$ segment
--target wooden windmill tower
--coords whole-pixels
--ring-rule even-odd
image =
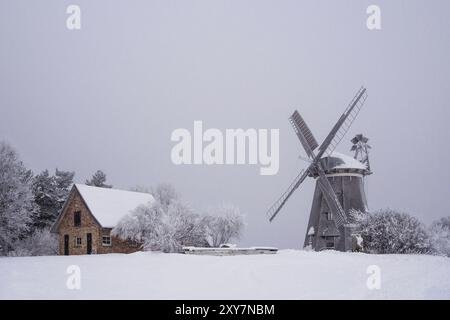
[[[303,119],[296,110],[289,119],[310,161],[310,165],[300,172],[285,192],[272,206],[267,213],[271,222],[275,218],[289,198],[307,177],[312,177],[317,181],[304,245],[310,246],[317,251],[325,249],[334,249],[342,251],[351,251],[353,226],[349,223],[348,215],[349,209],[366,210],[367,203],[364,191],[363,177],[369,173],[366,165],[351,157],[333,151],[345,135],[361,109],[367,97],[366,89],[361,87],[321,145],[319,145]],[[318,146],[317,153],[314,152]]]

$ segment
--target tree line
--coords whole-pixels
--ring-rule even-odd
[[[35,255],[51,255],[58,254],[58,243],[55,235],[49,231],[60,213],[68,197],[74,181],[75,172],[56,169],[53,174],[46,170],[34,175],[32,171],[26,168],[15,150],[5,142],[0,142],[0,255],[18,256]],[[178,252],[184,245],[205,246],[216,246],[240,237],[244,226],[243,217],[236,206],[225,204],[210,208],[199,213],[182,200],[177,191],[169,184],[162,183],[154,188],[135,187],[131,190],[150,193],[156,198],[153,203],[136,208],[131,214],[125,216],[113,232],[119,237],[140,242],[145,250],[158,250],[166,252]],[[112,189],[112,185],[106,183],[106,174],[99,169],[91,178],[85,181],[87,185]]]

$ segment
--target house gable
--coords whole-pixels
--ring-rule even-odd
[[[71,191],[69,196],[59,217],[52,229],[59,234],[59,251],[61,255],[65,254],[65,248],[68,248],[68,254],[73,255],[79,255],[98,252],[99,248],[98,240],[101,236],[102,232],[102,228],[95,217],[92,214],[89,208],[81,195],[75,186]],[[75,218],[76,214],[80,219]],[[90,237],[90,244],[88,238],[88,237]],[[65,242],[67,237],[67,245]]]
[[[54,233],[60,233],[60,228],[74,227],[74,212],[81,212],[81,223],[80,227],[91,226],[102,227],[96,218],[92,213],[85,201],[76,187],[76,184],[72,188],[68,198],[65,203],[57,219],[50,230]]]

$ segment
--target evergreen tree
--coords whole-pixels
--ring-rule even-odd
[[[47,169],[35,176],[33,180],[33,193],[35,202],[39,208],[38,213],[34,218],[33,225],[36,228],[41,229],[50,227],[56,219],[60,212],[70,192],[70,188],[73,183],[74,172],[64,171],[56,169],[55,175],[51,177]]]
[[[35,202],[38,207],[38,214],[34,217],[33,226],[36,228],[43,228],[50,224],[53,219],[55,215],[55,211],[57,206],[57,202],[55,196],[56,191],[55,190],[54,178],[49,174],[48,170],[44,170],[44,171],[34,177],[32,187]]]
[[[61,210],[70,192],[71,188],[73,184],[73,180],[75,175],[75,172],[68,171],[64,171],[56,169],[54,178],[55,182],[57,199],[58,205],[58,211]]]
[[[109,185],[105,183],[106,181],[106,175],[103,171],[99,170],[98,169],[96,173],[94,173],[94,174],[90,180],[86,180],[85,184],[89,186],[92,186],[106,188],[112,188],[112,185]]]

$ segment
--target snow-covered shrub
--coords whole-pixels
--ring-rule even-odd
[[[14,250],[8,253],[8,256],[43,256],[54,255],[58,254],[58,241],[56,236],[50,232],[50,229],[38,229],[34,231],[32,235],[24,239],[16,241],[13,246]]]
[[[434,253],[440,255],[444,255],[450,257],[450,217],[444,217],[437,221],[433,222],[430,228],[430,235],[432,247]]]
[[[244,225],[244,220],[239,208],[230,204],[222,204],[220,206],[208,209],[202,220],[206,234],[206,239],[211,247],[219,247],[221,244],[230,242],[232,240],[238,240],[242,233]]]
[[[363,245],[366,252],[383,254],[398,253],[427,253],[431,252],[430,238],[425,226],[414,217],[389,209],[384,209],[373,213],[369,213],[357,211],[352,211],[350,215],[353,221],[357,226],[363,239]]]
[[[168,206],[163,205],[156,199],[154,203],[138,207],[130,214],[124,217],[114,229],[112,234],[121,238],[134,240],[143,243],[144,250],[151,250],[167,252],[179,252],[183,246],[203,246],[208,243],[205,240],[205,233],[199,215],[195,214],[189,207],[180,201],[176,200],[170,202]]]
[[[29,234],[32,218],[37,210],[34,202],[31,185],[32,177],[31,171],[27,170],[19,158],[16,152],[6,143],[0,141],[0,255],[6,255],[13,247],[14,243]]]

